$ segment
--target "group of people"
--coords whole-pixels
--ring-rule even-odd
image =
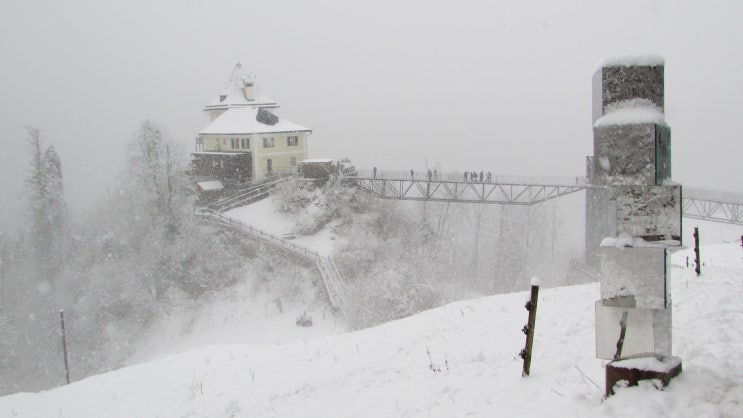
[[[479,174],[475,171],[470,172],[466,171],[464,173],[464,182],[478,182],[482,183],[484,182],[488,183],[492,183],[492,176],[491,172],[487,172],[484,180],[483,171],[480,171]]]
[[[491,172],[483,173],[483,171],[478,172],[474,171],[470,172],[466,171],[464,173],[464,181],[469,182],[492,183],[492,176]],[[439,180],[439,174],[437,169],[427,169],[427,177],[429,181],[434,180]],[[376,167],[373,167],[372,172],[373,178],[377,178],[377,173],[378,171]],[[415,179],[415,172],[412,168],[410,171],[410,179]]]

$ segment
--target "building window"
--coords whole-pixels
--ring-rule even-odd
[[[296,157],[290,157],[290,164],[292,167],[296,167],[297,165],[297,161]]]
[[[239,147],[239,138],[232,138],[231,141],[231,148],[234,149],[238,149]]]
[[[244,149],[248,149],[249,147],[249,138],[242,138],[242,148]]]
[[[274,137],[264,137],[263,140],[263,148],[273,148],[275,145]]]
[[[287,145],[290,146],[298,146],[298,136],[288,136],[287,139]]]

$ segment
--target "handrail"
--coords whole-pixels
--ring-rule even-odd
[[[225,197],[209,204],[207,207],[213,210],[226,210],[242,205],[247,200],[249,200],[259,195],[267,192],[274,187],[288,178],[289,177],[282,177],[257,184],[248,189],[240,190],[237,194]]]
[[[208,209],[200,209],[197,214],[201,215],[204,219],[215,219],[221,223],[230,226],[235,226],[253,234],[264,240],[279,244],[285,248],[297,254],[305,257],[313,261],[319,256],[319,253],[302,246],[295,244],[261,229],[244,223],[236,219],[226,216],[221,213]]]
[[[320,255],[318,252],[296,244],[256,227],[246,224],[241,221],[225,215],[219,211],[208,208],[195,209],[195,215],[201,215],[204,220],[240,230],[247,233],[268,243],[277,246],[293,253],[310,261],[314,261],[316,266],[320,273],[323,286],[331,306],[333,310],[338,310],[341,305],[346,303],[345,295],[343,293],[344,283],[335,263],[328,257]]]

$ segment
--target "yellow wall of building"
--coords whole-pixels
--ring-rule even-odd
[[[253,135],[244,135],[202,135],[203,141],[204,151],[211,152],[239,152],[254,151],[254,140]],[[242,148],[242,138],[249,138],[249,148]],[[232,143],[231,141],[233,138],[238,139],[238,148],[232,148]]]
[[[267,159],[272,159],[272,167],[274,172],[284,172],[297,170],[299,163],[303,160],[307,158],[306,148],[307,132],[296,132],[294,133],[268,134],[256,135],[256,141],[254,149],[254,157],[256,174],[256,178],[260,178],[265,177],[268,167]],[[268,148],[263,148],[263,137],[267,138],[274,137],[274,147]],[[297,135],[297,146],[288,146],[288,137]],[[295,158],[296,165],[291,166],[291,157]]]
[[[296,170],[300,162],[307,158],[306,146],[307,140],[307,132],[294,132],[290,133],[261,134],[201,135],[203,139],[203,151],[208,152],[251,152],[253,156],[254,178],[259,179],[265,177],[267,170],[267,160],[272,159],[273,172]],[[267,138],[274,137],[274,146],[269,148],[263,148],[263,137]],[[297,146],[288,146],[289,136],[297,136]],[[242,138],[249,138],[249,148],[242,148]],[[232,138],[238,139],[238,148],[232,148]],[[293,156],[296,160],[296,166],[291,166],[291,160]]]

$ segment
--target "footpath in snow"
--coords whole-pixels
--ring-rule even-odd
[[[674,353],[683,359],[684,372],[663,391],[655,390],[651,381],[634,388],[620,389],[614,397],[603,399],[604,361],[594,359],[594,303],[599,297],[598,284],[546,289],[540,292],[531,377],[521,378],[521,360],[517,354],[525,342],[521,329],[528,315],[523,307],[527,292],[499,295],[455,303],[368,330],[277,345],[214,345],[92,377],[67,386],[36,394],[23,393],[0,398],[0,417],[207,417],[456,417],[460,416],[495,417],[660,417],[743,417],[743,358],[738,354],[743,344],[743,251],[737,243],[703,247],[704,275],[698,279],[692,269],[683,268],[688,249],[673,255]]]

